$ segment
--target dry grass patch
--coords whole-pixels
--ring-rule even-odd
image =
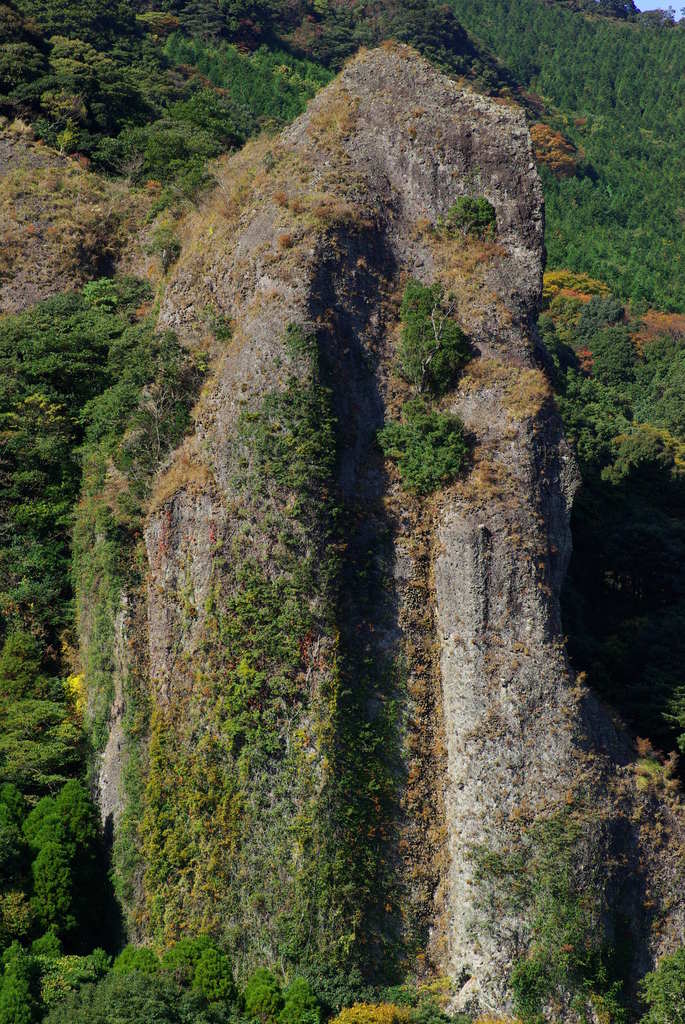
[[[502,404],[512,418],[519,421],[536,416],[544,406],[552,397],[552,389],[545,375],[541,370],[533,368],[524,368],[513,365],[508,365],[494,359],[476,359],[469,364],[460,384],[460,390],[465,393],[493,388],[502,388]]]
[[[338,85],[328,89],[320,106],[312,112],[307,128],[307,133],[312,142],[320,148],[336,151],[340,150],[342,142],[350,136],[356,127],[358,118],[359,99],[353,96],[344,88]]]
[[[506,466],[484,453],[480,455],[477,450],[474,457],[474,465],[466,479],[457,485],[461,495],[471,500],[475,499],[482,502],[488,502],[496,499],[500,499],[511,491],[511,478]]]
[[[515,420],[522,420],[536,416],[552,397],[552,390],[548,380],[542,371],[535,369],[517,369],[506,388],[504,396],[504,407]]]
[[[149,503],[149,511],[153,512],[158,510],[177,494],[181,491],[189,491],[201,494],[214,484],[213,475],[208,465],[200,459],[197,453],[193,448],[191,440],[185,442],[176,454],[169,468],[158,476]]]
[[[0,248],[0,285],[5,293],[3,305],[9,311],[22,308],[59,291],[79,286],[90,277],[99,275],[120,258],[144,218],[152,198],[142,193],[133,192],[123,183],[110,181],[84,170],[76,163],[21,139],[13,139],[0,132],[0,158],[6,157],[6,169],[0,170],[0,217],[2,221],[2,244]]]
[[[492,387],[501,386],[508,382],[513,368],[506,365],[498,360],[485,358],[474,359],[469,363],[460,383],[460,390],[467,393]]]
[[[423,237],[432,251],[438,279],[449,293],[455,296],[459,305],[460,315],[467,324],[470,319],[480,319],[488,307],[493,307],[496,311],[501,324],[511,324],[511,315],[502,298],[485,283],[488,273],[507,256],[506,250],[495,241],[481,240],[471,237],[457,239],[430,226],[427,230],[423,230]],[[422,231],[423,222],[417,226],[417,231]]]

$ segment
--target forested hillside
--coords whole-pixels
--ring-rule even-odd
[[[0,309],[0,784],[0,1023],[254,1020],[267,1024],[313,1024],[340,1012],[340,1024],[442,1024],[450,1000],[438,982],[368,974],[320,970],[319,980],[287,977],[270,955],[252,976],[234,980],[230,948],[208,936],[182,938],[164,950],[136,949],[120,915],[121,877],[135,889],[140,853],[132,839],[113,879],[110,843],[93,800],[93,755],[104,747],[108,706],[88,706],[83,678],[105,680],[111,669],[120,590],[143,587],[142,533],[157,468],[184,437],[207,371],[206,353],[186,350],[174,332],[157,330],[162,281],[183,251],[182,220],[216,185],[214,158],[293,121],[357,50],[391,38],[414,46],[439,68],[478,92],[524,108],[545,193],[547,270],[539,332],[548,355],[541,355],[583,477],[572,515],[573,553],[563,599],[564,625],[573,666],[628,727],[635,741],[640,790],[678,802],[682,775],[676,754],[685,754],[685,525],[685,182],[684,23],[639,14],[629,0],[374,0],[111,0],[9,0],[0,3],[0,129],[8,154],[29,142],[103,182],[84,223],[70,233],[68,193],[87,194],[77,175],[51,168],[40,183],[33,158],[0,178],[0,208],[6,211],[0,284],[11,283],[23,253],[47,253],[43,277],[61,282],[52,297],[17,312]],[[679,1024],[685,977],[682,949],[646,979],[641,1005],[622,997],[621,948],[582,950],[581,905],[565,902],[545,941],[568,947],[564,969],[578,986],[598,984],[608,1021]],[[127,730],[143,735],[152,710],[143,695],[127,707]],[[538,1024],[539,1006],[522,981],[516,1010],[524,1024]],[[207,306],[207,335],[220,344],[231,336],[231,323]],[[75,598],[105,580],[111,600],[77,609]],[[75,622],[87,615],[95,643],[83,665]],[[120,269],[117,260],[138,230],[140,257]],[[170,815],[162,842],[175,852]],[[106,220],[99,213],[103,195],[112,196]],[[380,1008],[343,1009],[361,1000]]]

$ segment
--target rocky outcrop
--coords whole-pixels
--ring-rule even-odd
[[[568,513],[578,478],[540,364],[534,325],[540,301],[543,248],[542,196],[523,116],[516,108],[466,91],[405,48],[387,47],[359,56],[279,139],[263,138],[218,167],[216,193],[186,224],[183,254],[165,290],[159,323],[210,354],[212,369],[195,413],[195,430],[159,475],[145,534],[148,567],[145,639],[152,713],[140,840],[148,867],[137,919],[161,943],[177,935],[180,921],[222,932],[244,970],[265,959],[315,972],[360,963],[376,978],[400,969],[450,974],[456,1005],[503,1012],[511,1009],[511,971],[536,941],[535,877],[527,888],[514,879],[545,859],[538,848],[548,823],[557,823],[558,850],[596,895],[596,927],[610,941],[628,919],[638,967],[683,935],[679,881],[663,852],[678,827],[674,811],[634,792],[630,745],[568,670],[558,600],[570,550]],[[464,479],[423,502],[404,493],[393,467],[383,464],[375,437],[411,393],[396,371],[398,299],[408,277],[444,284],[475,356],[444,406],[460,413],[471,439],[472,461]],[[483,193],[497,210],[497,239],[479,242],[436,229],[459,194]],[[233,324],[230,342],[217,340],[216,323]],[[659,821],[659,840],[646,836],[650,817]],[[564,994],[551,993],[565,1016]]]

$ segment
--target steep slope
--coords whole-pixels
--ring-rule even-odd
[[[135,195],[121,182],[107,181],[89,172],[73,160],[59,154],[36,142],[28,126],[20,123],[4,128],[0,120],[0,208],[3,220],[3,250],[0,259],[0,313],[16,312],[52,295],[79,287],[87,280],[111,273],[132,244],[131,237],[150,203],[143,194]]]
[[[146,591],[121,596],[109,741],[100,762],[100,803],[115,827],[131,926],[161,945],[187,930],[211,929],[232,945],[240,972],[265,961],[307,973],[330,993],[357,966],[372,980],[441,970],[452,978],[456,1005],[495,1011],[511,1010],[512,997],[556,1005],[559,1017],[572,1019],[580,1003],[608,998],[603,947],[622,943],[629,982],[684,933],[678,823],[674,809],[635,789],[629,744],[568,671],[560,628],[559,590],[569,556],[568,512],[577,478],[541,368],[535,325],[541,290],[543,214],[541,192],[523,116],[517,109],[464,90],[405,48],[385,47],[354,60],[282,137],[261,139],[218,168],[218,191],[185,225],[186,243],[161,301],[160,326],[176,329],[188,346],[209,351],[211,369],[195,413],[195,431],[160,471],[145,530]],[[413,394],[396,370],[398,299],[408,277],[442,285],[475,353],[459,386],[442,400],[444,409],[460,412],[470,436],[473,458],[464,479],[426,499],[408,495],[376,444],[377,431]],[[457,196],[484,194],[497,211],[495,240],[452,236],[439,226]],[[102,580],[79,595],[84,662],[88,659]],[[148,710],[147,725],[130,729],[132,703]],[[91,707],[104,700],[91,686]]]

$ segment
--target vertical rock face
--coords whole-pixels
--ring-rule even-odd
[[[306,114],[277,140],[260,140],[220,167],[215,195],[187,224],[184,252],[166,291],[159,319],[193,346],[209,345],[213,366],[196,412],[194,432],[159,475],[145,535],[148,569],[144,640],[152,714],[143,772],[143,817],[139,830],[146,877],[133,909],[139,928],[163,943],[187,928],[212,928],[232,943],[241,970],[265,960],[318,972],[360,964],[374,977],[415,969],[449,973],[458,1005],[503,1011],[511,1007],[510,972],[536,938],[532,897],[516,887],[509,864],[536,863],[539,824],[572,820],[573,856],[582,877],[597,887],[602,926],[611,938],[615,911],[631,919],[636,958],[670,947],[683,921],[675,873],[640,829],[656,816],[664,845],[677,826],[669,808],[641,803],[633,792],[629,747],[600,707],[573,682],[564,653],[558,598],[570,551],[568,512],[578,479],[539,362],[534,324],[540,299],[543,250],[542,196],[522,113],[464,90],[403,47],[364,53],[312,102]],[[423,501],[404,493],[394,469],[383,464],[375,434],[411,394],[396,372],[398,300],[407,278],[444,285],[475,355],[444,407],[460,413],[472,443],[472,463],[460,482]],[[484,194],[497,210],[497,239],[486,242],[451,236],[436,227],[460,194]],[[231,320],[231,341],[212,341],[206,324]],[[637,904],[648,895],[651,918]]]

